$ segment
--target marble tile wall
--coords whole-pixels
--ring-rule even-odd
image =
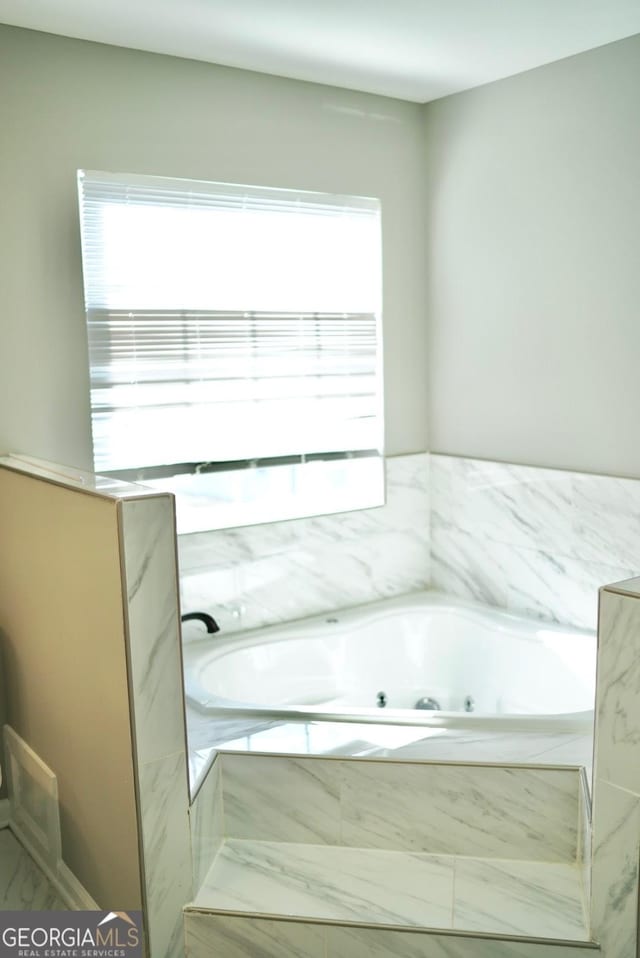
[[[640,480],[625,479],[446,456],[430,456],[431,541],[431,587],[523,614],[595,630],[596,626],[598,587],[627,578],[640,573]]]
[[[577,859],[580,839],[581,777],[577,769],[561,769],[417,763],[257,755],[222,752],[213,767],[221,774],[224,842],[212,870],[185,916],[186,958],[205,958],[217,952],[227,958],[296,956],[302,958],[357,958],[376,955],[400,958],[575,958],[592,949],[586,938]],[[551,945],[499,938],[537,935],[541,915]],[[407,928],[427,924],[451,932],[431,934]],[[361,927],[365,922],[404,926],[398,931]],[[476,930],[480,938],[469,938],[469,930]],[[469,856],[489,854],[490,861]]]
[[[180,578],[183,610],[201,609],[214,615],[226,632],[302,617],[431,586],[435,589],[535,617],[592,629],[596,627],[597,589],[606,583],[626,579],[640,572],[640,481],[424,453],[387,459],[387,504],[382,508],[189,535],[179,537]],[[184,630],[186,641],[200,637],[196,623]]]
[[[601,942],[604,958],[635,958],[639,944],[640,832],[640,579],[635,579],[604,588],[600,595],[599,632],[599,652],[596,697],[596,727],[594,757],[593,820],[593,859],[591,893],[592,928],[596,938]]]
[[[222,753],[215,764],[221,764],[225,836],[246,840],[349,846],[411,852],[556,862],[575,862],[578,856],[579,770],[425,763],[308,758]]]
[[[119,501],[118,505],[120,542],[126,603],[125,607],[137,777],[139,814],[142,833],[142,853],[147,916],[151,955],[166,958],[182,958],[184,951],[182,920],[182,906],[192,898],[192,870],[188,813],[189,803],[178,610],[176,601],[177,575],[174,531],[173,498],[167,494]]]
[[[193,891],[196,895],[222,844],[224,827],[223,820],[221,761],[215,761],[194,798],[189,811],[193,868]]]
[[[427,453],[387,458],[387,500],[385,506],[360,511],[180,536],[179,547],[181,600],[183,612],[199,610],[211,613],[226,632],[285,621],[425,588],[429,579],[429,543],[428,458]],[[189,623],[183,630],[186,642],[204,633],[197,623]]]
[[[581,786],[579,790],[579,814],[577,862],[581,873],[581,878],[584,901],[584,913],[590,926],[591,881],[592,865],[592,804],[589,784],[592,780],[592,775],[584,765],[582,770],[581,777]],[[589,765],[592,761],[591,753]]]

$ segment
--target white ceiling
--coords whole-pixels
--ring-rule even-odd
[[[114,45],[173,55],[423,102],[486,83],[626,37],[640,32],[640,0],[0,0],[0,22]]]

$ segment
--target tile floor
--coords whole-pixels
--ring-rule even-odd
[[[8,828],[0,829],[0,911],[17,910],[68,910],[67,906],[61,901],[47,879]]]

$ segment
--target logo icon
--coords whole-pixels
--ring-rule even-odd
[[[142,945],[142,913],[138,911],[127,912],[123,911],[53,911],[49,912],[8,911],[0,913],[0,958],[19,958],[24,955],[34,958],[112,958],[143,958]]]
[[[136,922],[131,918],[127,912],[110,912],[97,924],[100,926],[105,924],[115,919],[115,918],[119,918],[133,926],[136,927]]]

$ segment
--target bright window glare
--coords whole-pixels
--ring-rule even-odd
[[[307,754],[332,754],[353,755],[366,754],[373,750],[399,748],[447,733],[445,729],[433,729],[405,726],[389,726],[382,724],[337,723],[328,722],[313,722],[309,723],[289,723],[257,731],[218,746],[224,749],[242,751],[287,752]]]
[[[360,459],[344,459],[242,469],[195,475],[187,475],[145,480],[146,485],[173,492],[176,496],[178,530],[180,534],[194,532],[204,528],[227,528],[249,523],[263,523],[316,514],[346,512],[380,505],[384,497],[384,466],[381,457],[368,457]]]
[[[106,204],[103,211],[104,273],[103,282],[108,301],[101,304],[116,309],[192,309],[337,312],[375,312],[379,311],[380,267],[378,224],[373,217],[353,214],[338,216],[246,210],[240,211],[126,205]]]
[[[95,471],[176,491],[181,525],[194,531],[217,526],[192,524],[217,520],[226,525],[298,516],[381,504],[384,500],[381,468],[353,466],[355,459],[380,458],[383,439],[381,329],[381,208],[377,199],[155,177],[79,171],[83,265],[90,362],[93,449]],[[237,465],[257,463],[268,469],[286,463],[296,490],[289,513],[285,508],[287,493],[276,491],[265,515],[265,499],[227,502],[227,482],[219,477],[221,468],[232,468],[232,482],[251,487]],[[304,482],[295,470],[309,459],[331,461],[345,459],[343,466],[308,472]]]
[[[543,642],[587,689],[592,689],[595,695],[596,664],[597,660],[597,641],[595,633],[588,637],[581,635],[573,635],[566,633],[560,633],[549,630],[538,630],[537,635]]]

